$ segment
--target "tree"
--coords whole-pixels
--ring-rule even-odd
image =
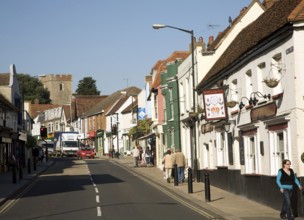
[[[17,78],[19,83],[19,89],[21,96],[25,98],[23,99],[26,101],[31,101],[32,104],[37,99],[38,99],[40,104],[51,104],[50,93],[47,88],[44,88],[43,84],[36,78],[31,76],[28,74],[17,74]]]
[[[100,91],[97,90],[96,84],[96,80],[95,80],[91,77],[84,77],[81,81],[80,79],[78,86],[76,90],[76,95],[100,95]]]
[[[151,127],[152,123],[151,119],[145,119],[143,120],[138,120],[137,122],[137,126],[134,127],[129,130],[129,136],[132,136],[134,140],[142,136],[149,134],[151,131]]]

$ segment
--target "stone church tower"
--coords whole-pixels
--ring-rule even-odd
[[[66,74],[50,74],[48,75],[40,76],[39,79],[41,81],[45,88],[47,88],[50,92],[50,99],[52,100],[52,104],[65,105],[69,104],[71,102],[72,92],[72,75]]]

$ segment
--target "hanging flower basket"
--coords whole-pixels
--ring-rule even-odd
[[[277,86],[279,82],[279,80],[274,78],[269,78],[271,79],[264,79],[263,82],[266,83],[267,86],[271,88],[273,88]]]
[[[236,101],[228,101],[227,103],[226,101],[226,106],[230,108],[236,107],[235,106],[239,103]]]

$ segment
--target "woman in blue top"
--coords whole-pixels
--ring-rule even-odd
[[[293,220],[294,218],[292,212],[291,203],[291,199],[293,188],[294,183],[297,185],[300,190],[302,190],[302,186],[301,186],[292,169],[290,168],[291,164],[290,160],[285,159],[282,163],[282,167],[278,172],[276,180],[277,184],[279,187],[283,197],[283,201],[281,210],[280,215],[281,218],[284,219],[288,218],[288,220]]]

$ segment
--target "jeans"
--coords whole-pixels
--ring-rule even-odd
[[[183,182],[185,178],[184,175],[184,167],[177,167],[178,179],[178,183],[179,183]]]
[[[287,216],[288,220],[292,220],[293,218],[291,203],[292,190],[290,190],[284,189],[283,194],[282,192],[283,200],[282,206],[281,210],[281,213],[279,214],[283,215],[287,214]]]

